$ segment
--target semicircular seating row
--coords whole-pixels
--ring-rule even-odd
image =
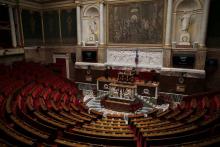
[[[200,98],[189,98],[177,107],[163,111],[155,109],[149,113],[147,118],[142,114],[128,115],[129,121],[128,125],[124,120],[122,115],[107,115],[107,117],[103,117],[102,113],[93,110],[89,110],[83,103],[79,102],[77,98],[80,92],[77,89],[75,84],[54,74],[44,66],[37,63],[18,62],[14,64],[10,70],[8,67],[1,68],[0,85],[0,104],[1,108],[0,125],[0,145],[11,146],[50,146],[54,147],[61,146],[137,146],[169,146],[212,145],[217,145],[220,141],[220,134],[218,130],[220,125],[219,116],[219,93],[214,95],[200,96]]]

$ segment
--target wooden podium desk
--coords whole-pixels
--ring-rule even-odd
[[[97,79],[97,89],[100,90],[109,91],[109,84],[112,83],[118,83],[128,85],[136,85],[137,87],[137,93],[140,95],[144,95],[157,98],[157,97],[159,82],[150,82],[152,81],[144,82],[143,80],[139,80],[132,83],[120,82],[118,82],[116,78],[110,78],[106,79],[105,77],[100,77],[98,78]]]

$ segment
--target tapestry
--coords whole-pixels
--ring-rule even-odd
[[[50,44],[59,43],[60,41],[60,36],[59,19],[59,12],[56,10],[52,10],[54,11],[44,11],[43,14],[44,26],[44,30],[45,42]]]
[[[76,8],[71,8],[73,9],[67,9],[61,10],[61,26],[62,38],[62,42],[65,44],[76,44],[77,40],[77,31],[76,14]]]
[[[148,0],[150,1],[145,1],[125,3],[112,3],[108,5],[108,41],[109,43],[113,43],[140,44],[162,44],[163,39],[164,9],[164,0]]]
[[[37,45],[41,45],[43,41],[42,40],[42,29],[41,20],[41,16],[40,12],[26,9],[22,9],[21,15],[22,19],[22,25],[23,29],[24,41],[25,46],[27,46],[32,45],[30,46]]]

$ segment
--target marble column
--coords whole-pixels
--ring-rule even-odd
[[[66,54],[66,75],[67,79],[70,79],[70,68],[69,61],[70,63],[69,59],[70,61],[69,54]]]
[[[99,47],[98,50],[98,63],[104,63],[104,59],[105,51],[104,47]]]
[[[12,45],[14,48],[17,47],[16,35],[15,28],[14,19],[13,14],[13,10],[11,6],[9,6],[9,17],[10,21],[11,33],[12,41]]]
[[[173,0],[168,0],[167,14],[166,23],[166,29],[165,40],[165,44],[166,46],[170,46],[171,44],[171,35],[172,21],[172,14]]]
[[[100,15],[100,19],[99,17],[100,20],[99,29],[99,42],[102,46],[104,43],[104,6],[103,1],[100,1],[99,8],[100,6],[100,13],[99,11]]]
[[[206,56],[206,50],[199,50],[198,52],[197,50],[196,56],[195,69],[204,70],[205,66]]]
[[[163,53],[163,67],[171,67],[171,65],[172,53],[171,48],[164,48]]]
[[[80,45],[81,45],[82,38],[81,37],[81,9],[79,4],[78,4],[76,9],[77,13],[76,11],[77,15],[77,44]]]
[[[76,62],[81,62],[82,60],[82,56],[81,47],[79,46],[77,47],[76,48]]]
[[[208,20],[209,10],[210,4],[210,0],[205,0],[204,3],[203,15],[202,20],[201,33],[200,37],[201,35],[200,41],[200,45],[201,47],[205,47],[206,38],[207,28]]]

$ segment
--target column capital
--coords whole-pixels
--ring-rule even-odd
[[[100,4],[104,4],[105,2],[105,0],[98,0],[96,1]]]
[[[75,3],[78,7],[81,7],[81,2],[78,0],[76,0]]]

